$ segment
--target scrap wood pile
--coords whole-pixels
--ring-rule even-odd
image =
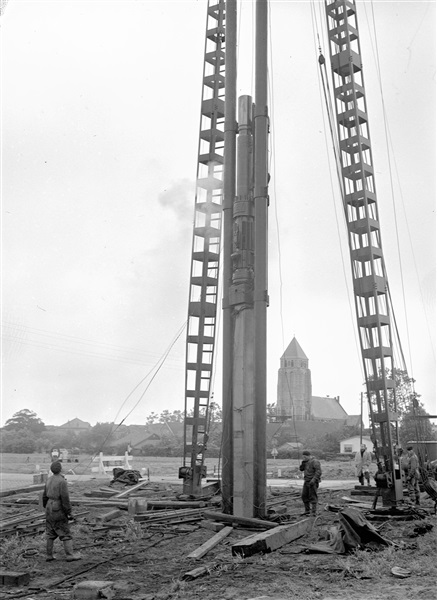
[[[269,552],[295,539],[310,535],[313,529],[318,529],[323,521],[335,521],[340,524],[330,532],[330,538],[318,548],[313,542],[321,539],[309,539],[306,547],[302,546],[302,551],[337,551],[346,552],[352,547],[346,514],[360,514],[373,533],[377,533],[367,521],[391,521],[424,518],[423,511],[417,509],[408,516],[382,509],[378,511],[372,510],[371,504],[343,496],[339,492],[334,494],[338,504],[331,504],[331,490],[319,490],[323,513],[316,519],[302,519],[301,489],[291,487],[286,489],[268,489],[266,519],[248,519],[222,514],[220,508],[221,500],[217,483],[205,487],[203,499],[194,499],[179,493],[180,487],[155,483],[145,480],[128,484],[114,480],[110,485],[100,486],[95,480],[86,482],[86,489],[72,484],[70,497],[74,510],[74,515],[82,525],[86,526],[91,534],[125,528],[131,523],[142,530],[171,529],[177,531],[182,526],[207,528],[217,534],[223,529],[247,530],[255,538],[234,547],[232,551],[234,555],[246,556],[258,552]],[[3,515],[0,519],[0,538],[29,535],[44,532],[45,526],[44,512],[41,503],[41,487],[29,486],[27,494],[21,488],[19,496],[12,490],[8,498],[2,497],[1,506]],[[378,543],[385,545],[379,538]]]

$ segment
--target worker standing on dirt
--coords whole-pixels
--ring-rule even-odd
[[[55,461],[50,466],[53,476],[49,477],[44,489],[43,496],[43,505],[46,511],[46,533],[47,537],[46,546],[47,554],[46,561],[51,561],[55,560],[53,553],[54,540],[58,537],[63,543],[67,561],[76,561],[82,558],[80,554],[74,553],[73,544],[69,523],[74,520],[72,516],[72,511],[67,484],[67,482],[61,473],[63,464],[59,461]]]
[[[355,465],[356,475],[361,485],[364,485],[364,479],[368,480],[367,481],[367,485],[370,486],[370,466],[372,459],[372,455],[367,449],[366,444],[361,444],[360,449],[355,455]]]
[[[310,515],[315,516],[317,512],[318,497],[317,492],[322,472],[320,463],[316,458],[312,456],[310,451],[306,450],[302,452],[302,462],[298,469],[304,472],[304,482],[301,496],[305,509],[304,515]]]
[[[419,469],[419,461],[417,456],[415,453],[412,445],[408,445],[406,449],[407,449],[408,460],[407,483],[409,498],[411,502],[417,504],[415,505],[420,505],[420,495],[419,480],[420,476]]]

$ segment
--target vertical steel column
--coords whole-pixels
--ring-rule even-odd
[[[372,425],[378,460],[388,488],[387,498],[395,502],[402,499],[402,485],[399,468],[394,463],[393,438],[397,441],[398,435],[393,357],[393,350],[388,283],[382,247],[367,110],[355,0],[325,0],[331,63],[341,160],[342,176],[345,191],[344,209],[347,225],[358,328]]]
[[[255,225],[255,286],[254,290],[255,326],[255,443],[254,511],[256,516],[263,517],[266,511],[266,365],[268,286],[267,261],[268,167],[268,135],[269,123],[267,101],[267,70],[268,0],[256,0],[256,33],[255,110],[254,117],[255,139],[254,186]]]
[[[232,306],[229,301],[229,293],[232,280],[232,256],[233,208],[236,186],[236,134],[237,130],[236,115],[236,79],[237,73],[236,60],[237,4],[236,0],[226,0],[226,64],[225,91],[226,95],[225,112],[224,163],[223,234],[223,344],[222,423],[222,508],[225,513],[232,514],[233,510],[233,400],[232,396],[233,332]]]
[[[233,211],[233,264],[232,285],[230,289],[230,302],[233,307],[234,339],[233,348],[233,376],[232,387],[233,409],[233,483],[233,515],[252,518],[254,514],[254,420],[255,386],[254,358],[255,340],[253,290],[254,278],[254,226],[253,203],[253,146],[252,123],[252,97],[243,95],[238,102],[237,174],[237,191]]]

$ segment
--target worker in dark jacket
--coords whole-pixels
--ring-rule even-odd
[[[46,511],[47,561],[55,560],[53,553],[54,539],[59,538],[63,543],[67,561],[74,561],[83,558],[78,554],[74,553],[72,539],[69,522],[74,520],[72,516],[72,512],[67,483],[64,477],[61,473],[62,469],[62,462],[56,461],[51,464],[50,469],[54,475],[49,477],[44,489],[43,496],[43,505]]]
[[[310,451],[306,450],[301,454],[303,455],[302,462],[299,469],[304,472],[304,482],[301,496],[305,509],[304,515],[316,515],[317,511],[318,498],[317,491],[321,477],[321,466],[319,461],[311,455]]]

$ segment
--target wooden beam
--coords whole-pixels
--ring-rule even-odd
[[[277,527],[277,524],[272,522],[259,519],[252,518],[246,517],[238,517],[234,515],[227,515],[227,514],[210,511],[204,511],[204,517],[212,520],[244,526],[249,527],[256,527],[266,529],[272,529]]]
[[[38,484],[36,485],[35,485],[13,489],[0,491],[0,497],[4,497],[17,494],[20,493],[29,493],[31,492],[43,490],[45,486],[45,484]]]
[[[199,547],[188,555],[187,558],[199,559],[206,555],[210,550],[216,546],[233,531],[233,527],[226,527],[220,531],[206,542]]]
[[[200,508],[204,508],[208,505],[203,501],[177,501],[155,500],[147,500],[147,510],[179,509]]]
[[[11,586],[27,585],[30,581],[30,574],[26,572],[17,572],[1,570],[0,573],[0,585]]]
[[[276,526],[275,529],[265,532],[254,534],[236,543],[232,547],[232,555],[235,556],[247,557],[257,553],[268,553],[289,543],[292,541],[301,537],[311,530],[313,519],[308,518],[289,525]]]
[[[117,494],[114,498],[122,498],[139,489],[147,485],[150,483],[147,479],[146,481],[142,481],[135,485]]]
[[[104,522],[112,520],[119,517],[123,515],[122,511],[118,508],[116,508],[104,514],[97,517],[97,520],[100,521]]]

